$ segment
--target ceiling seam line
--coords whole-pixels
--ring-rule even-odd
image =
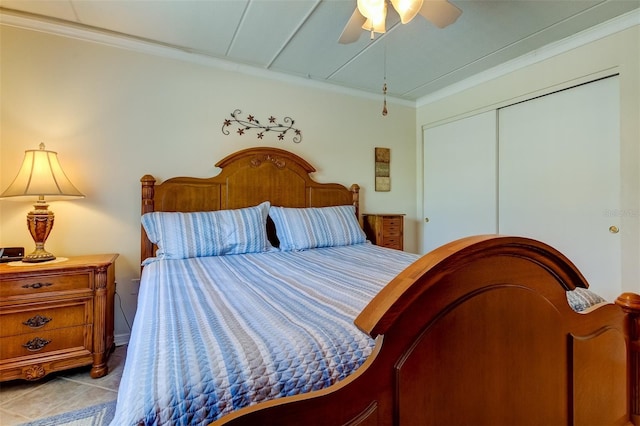
[[[281,46],[280,48],[266,65],[266,69],[271,69],[273,64],[293,39],[295,36],[306,23],[311,15],[312,15],[319,6],[322,0],[317,0],[315,4],[311,10],[307,14],[304,18],[287,39]]]
[[[391,31],[401,23],[398,22],[392,26],[383,34],[382,34],[377,38],[372,41],[350,59],[327,76],[326,80],[330,79],[361,56],[378,43]]]
[[[243,26],[247,13],[250,4],[252,0],[249,0],[245,5],[245,7],[240,18],[238,25],[236,25],[233,35],[229,44],[225,52],[225,57],[229,56],[229,54],[235,43],[239,32],[239,29]]]
[[[82,20],[81,20],[77,11],[74,5],[74,4],[73,0],[68,0],[69,2],[69,4],[73,12],[76,19],[79,23],[82,23]]]

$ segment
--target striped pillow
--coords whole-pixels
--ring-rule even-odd
[[[267,241],[266,226],[266,219],[269,211],[270,203],[264,202],[257,206],[239,209],[187,213],[173,212],[155,212],[144,214],[141,220],[149,240],[158,246],[156,254],[157,258],[168,259],[181,259],[186,258],[260,252],[269,250],[273,246]]]
[[[569,304],[573,310],[577,312],[581,312],[586,310],[594,306],[602,303],[606,303],[606,300],[597,294],[585,288],[577,287],[574,290],[566,292],[567,297]]]
[[[366,242],[366,237],[358,222],[355,212],[355,207],[350,205],[332,207],[310,208],[295,208],[271,207],[269,213],[275,225],[277,236],[280,242],[280,251],[302,250],[313,248],[350,245]]]

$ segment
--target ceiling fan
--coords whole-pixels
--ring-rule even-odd
[[[362,29],[371,32],[371,38],[377,33],[385,33],[386,29],[385,24],[387,12],[387,0],[357,0],[357,6],[339,38],[339,43],[346,44],[357,41],[362,33]],[[399,15],[402,23],[406,24],[419,14],[439,28],[443,28],[455,22],[462,13],[461,9],[446,0],[390,0],[393,7]]]

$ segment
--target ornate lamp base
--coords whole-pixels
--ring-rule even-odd
[[[31,253],[22,258],[22,262],[30,263],[34,263],[54,260],[57,258],[53,255],[45,250],[40,250],[36,249]]]
[[[44,200],[42,196],[34,206],[34,210],[28,213],[27,218],[27,222],[28,228],[33,239],[36,244],[35,250],[31,253],[25,256],[22,260],[24,262],[33,263],[54,260],[56,257],[44,249],[44,244],[54,224],[54,213],[48,210],[49,205]]]

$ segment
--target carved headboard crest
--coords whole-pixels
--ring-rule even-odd
[[[252,159],[250,163],[252,167],[259,167],[264,161],[268,161],[274,164],[277,168],[282,169],[286,167],[286,161],[278,156],[273,156],[269,154],[264,155],[257,155]]]

